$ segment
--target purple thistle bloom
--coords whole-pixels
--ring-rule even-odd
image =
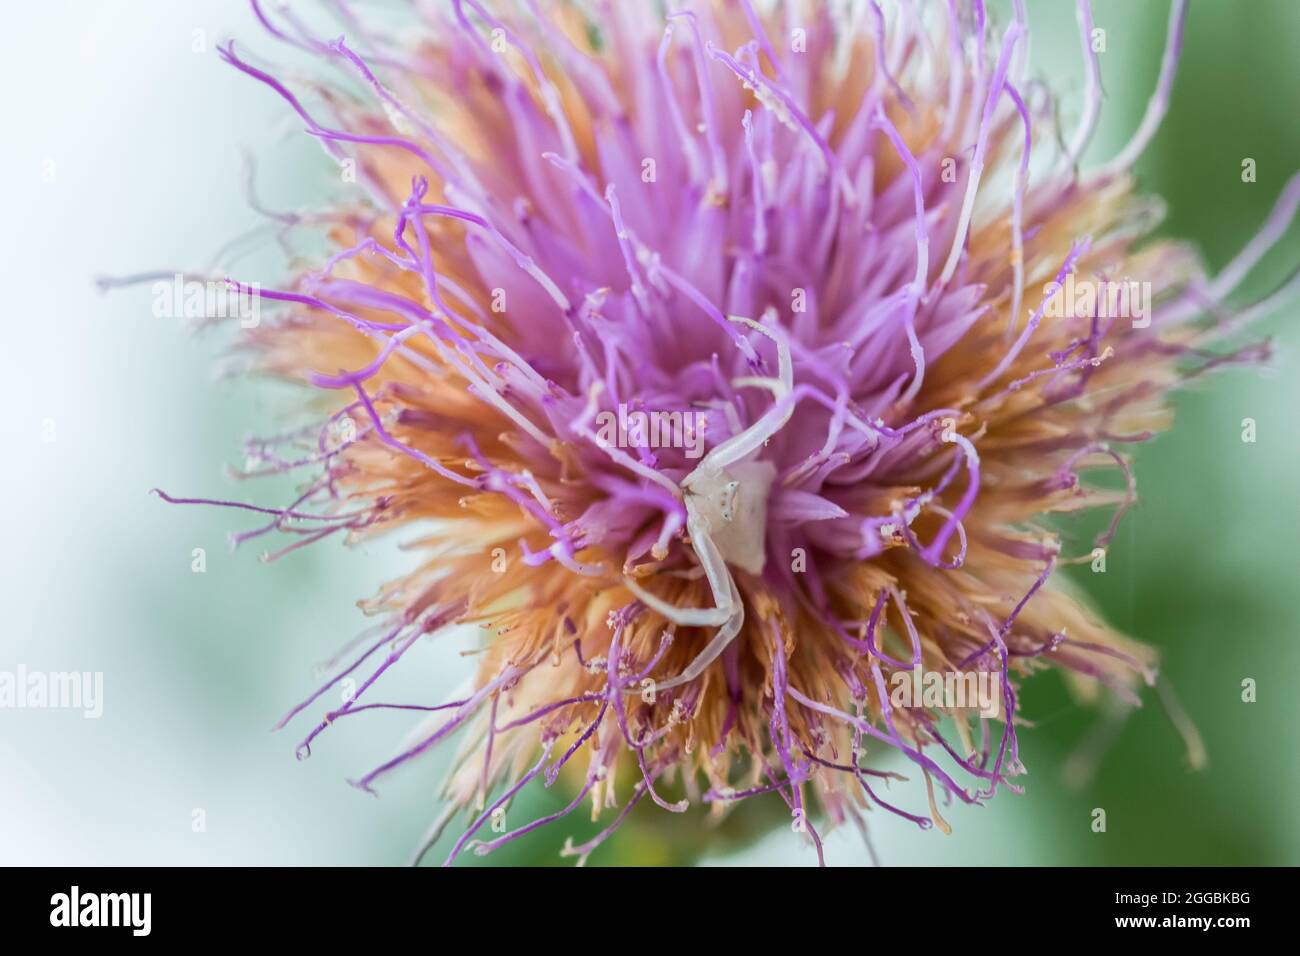
[[[470,847],[481,855],[550,823],[589,798],[610,826],[571,853],[583,862],[643,800],[675,813],[778,795],[819,852],[814,816],[837,826],[875,808],[946,830],[937,797],[977,804],[1018,785],[1017,684],[1033,672],[1058,667],[1083,691],[1099,685],[1129,700],[1154,679],[1154,653],[1099,622],[1054,571],[1103,556],[1136,492],[1127,449],[1169,426],[1168,393],[1187,378],[1267,351],[1221,345],[1271,300],[1235,310],[1224,301],[1290,222],[1300,198],[1300,177],[1291,180],[1259,237],[1213,280],[1182,245],[1144,241],[1154,221],[1127,172],[1161,122],[1174,83],[1186,3],[1174,2],[1159,82],[1132,142],[1097,170],[1078,165],[1098,117],[1100,86],[1087,2],[1078,4],[1088,86],[1077,126],[1058,130],[1053,97],[1026,78],[1028,32],[1020,0],[1009,23],[994,23],[980,0],[914,5],[683,3],[664,16],[650,3],[428,4],[397,45],[355,26],[348,40],[316,38],[287,11],[273,18],[254,1],[256,15],[276,38],[317,55],[344,80],[297,93],[228,43],[223,58],[279,95],[356,186],[325,216],[286,218],[288,228],[324,228],[334,254],[262,297],[277,314],[244,334],[262,370],[314,388],[329,409],[324,421],[250,446],[263,471],[307,470],[303,494],[239,541],[279,531],[297,539],[272,557],[341,532],[351,541],[426,519],[440,524],[418,567],[368,605],[391,621],[279,726],[312,707],[345,676],[364,678],[353,698],[319,717],[299,753],[339,718],[384,706],[429,712],[407,748],[354,781],[363,790],[457,734],[461,743],[427,847],[461,809],[468,823],[446,862]],[[480,663],[463,691],[444,703],[376,704],[367,691],[415,642],[456,622],[482,626]],[[566,811],[495,833],[489,824],[524,787],[552,785],[568,772]],[[885,753],[897,752],[928,787],[928,809],[897,807],[879,795]],[[1092,547],[1069,547],[1045,518],[1100,506],[1114,516]],[[1124,493],[1088,485],[1085,472],[1118,471]]]

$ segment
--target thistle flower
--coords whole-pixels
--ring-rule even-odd
[[[346,677],[364,678],[353,698],[319,717],[300,754],[334,721],[379,705],[431,712],[403,751],[354,781],[365,790],[456,734],[462,739],[428,843],[462,810],[468,821],[446,862],[470,847],[482,855],[564,814],[493,832],[486,823],[524,788],[565,782],[573,810],[588,799],[610,826],[571,854],[583,862],[642,800],[678,814],[780,799],[821,854],[818,826],[854,822],[877,809],[945,830],[939,799],[978,803],[1018,786],[1017,685],[1034,672],[1057,668],[1084,694],[1101,690],[1131,700],[1154,679],[1154,653],[1103,624],[1057,572],[1066,562],[1098,560],[1136,496],[1129,450],[1170,425],[1169,391],[1212,367],[1263,357],[1265,346],[1220,346],[1268,302],[1231,312],[1223,301],[1289,223],[1300,195],[1293,179],[1262,233],[1214,280],[1180,244],[1146,241],[1160,208],[1134,192],[1129,169],[1161,121],[1175,76],[1186,3],[1174,2],[1159,82],[1133,140],[1110,163],[1080,169],[1101,100],[1089,5],[1078,6],[1088,84],[1078,125],[1058,130],[1053,96],[1026,75],[1028,36],[1022,3],[996,25],[978,0],[920,5],[693,3],[552,3],[427,5],[396,45],[352,23],[350,39],[318,39],[287,11],[275,18],[253,3],[267,30],[340,72],[338,82],[288,86],[228,43],[223,58],[273,90],[358,184],[324,215],[282,217],[289,228],[323,231],[334,250],[260,301],[283,307],[245,335],[258,369],[315,388],[319,422],[252,446],[260,471],[310,470],[302,495],[240,540],[277,530],[298,537],[285,551],[341,533],[351,541],[431,520],[417,566],[365,605],[388,623],[285,723]],[[444,702],[374,705],[370,686],[417,641],[455,623],[480,626],[483,652],[463,692]],[[929,673],[992,681],[994,706],[894,694]],[[890,803],[882,761],[896,751],[928,787],[928,809]],[[1052,515],[1109,507],[1109,527],[1090,547],[1063,540]],[[1106,469],[1123,476],[1122,493],[1083,480]]]

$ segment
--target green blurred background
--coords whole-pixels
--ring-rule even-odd
[[[1,152],[7,309],[0,358],[5,458],[0,669],[103,670],[106,708],[100,721],[61,711],[0,711],[0,863],[403,863],[436,809],[433,795],[447,752],[385,783],[378,801],[344,783],[395,750],[411,722],[386,713],[333,727],[305,763],[292,756],[307,723],[275,736],[267,728],[316,683],[310,669],[366,624],[353,602],[407,565],[394,540],[353,551],[327,545],[263,566],[257,544],[230,554],[226,533],[249,526],[237,513],[165,507],[147,489],[281,502],[288,483],[236,487],[222,466],[239,460],[241,435],[272,431],[294,402],[272,387],[213,381],[221,340],[151,316],[148,287],[99,297],[92,275],[204,267],[223,240],[259,223],[238,197],[240,146],[261,155],[259,193],[274,208],[310,206],[336,178],[270,95],[218,62],[211,44],[227,34],[279,57],[241,3],[65,2],[21,5],[0,40],[4,127],[19,134]],[[1161,650],[1163,669],[1204,738],[1210,765],[1190,773],[1180,740],[1153,697],[1116,730],[1092,776],[1072,787],[1062,772],[1103,715],[1072,700],[1052,674],[1025,685],[1022,712],[1038,726],[1022,734],[1026,794],[944,811],[955,833],[923,832],[880,811],[869,815],[879,858],[894,864],[1300,864],[1297,731],[1298,623],[1300,324],[1292,306],[1260,324],[1279,344],[1272,367],[1227,370],[1178,397],[1178,427],[1137,453],[1140,505],[1126,519],[1103,574],[1075,573],[1111,622]],[[1165,197],[1170,213],[1160,232],[1197,242],[1211,270],[1221,267],[1255,231],[1300,160],[1300,11],[1292,0],[1194,2],[1170,115],[1137,170],[1144,190]],[[647,804],[591,865],[679,863],[810,866],[816,858],[784,824],[765,831],[768,812],[750,809],[714,839]],[[1101,63],[1106,94],[1092,161],[1111,156],[1137,125],[1159,68],[1168,4],[1103,0],[1093,10],[1108,39]],[[1034,69],[1064,94],[1068,129],[1084,83],[1072,2],[1030,3]],[[384,682],[384,699],[438,699],[464,675],[466,639],[456,636],[419,646]],[[489,863],[553,864],[567,835],[578,841],[596,830],[583,811],[492,856]],[[1252,275],[1246,292],[1272,289],[1300,259],[1298,229]],[[830,863],[867,862],[857,834],[839,831],[826,840]],[[511,809],[511,823],[558,808],[562,794],[530,794]],[[250,280],[274,281],[276,257],[262,253],[240,261]],[[1241,183],[1242,158],[1257,160],[1258,182]],[[206,548],[207,573],[191,573],[191,550]],[[1241,702],[1242,679],[1258,682],[1258,702]],[[1107,810],[1107,833],[1091,832],[1091,811]],[[1242,419],[1257,421],[1257,443],[1241,442]],[[923,796],[903,787],[899,801],[923,806]],[[53,419],[57,440],[41,442],[42,423]]]

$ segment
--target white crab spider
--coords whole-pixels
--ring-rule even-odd
[[[737,433],[710,451],[680,484],[692,547],[708,580],[715,605],[711,608],[679,608],[653,595],[629,577],[624,578],[626,586],[644,604],[678,626],[718,627],[716,635],[679,675],[655,686],[663,691],[692,681],[722,654],[745,623],[743,605],[728,564],[732,564],[752,574],[761,574],[765,559],[766,500],[776,472],[771,462],[744,461],[783,427],[793,413],[793,405],[783,401],[793,390],[792,358],[788,344],[763,325],[748,318],[730,315],[729,320],[746,325],[775,342],[778,354],[778,378],[750,377],[733,380],[733,385],[769,388],[776,398],[774,405],[747,429]],[[762,318],[775,325],[776,311],[770,308]]]

